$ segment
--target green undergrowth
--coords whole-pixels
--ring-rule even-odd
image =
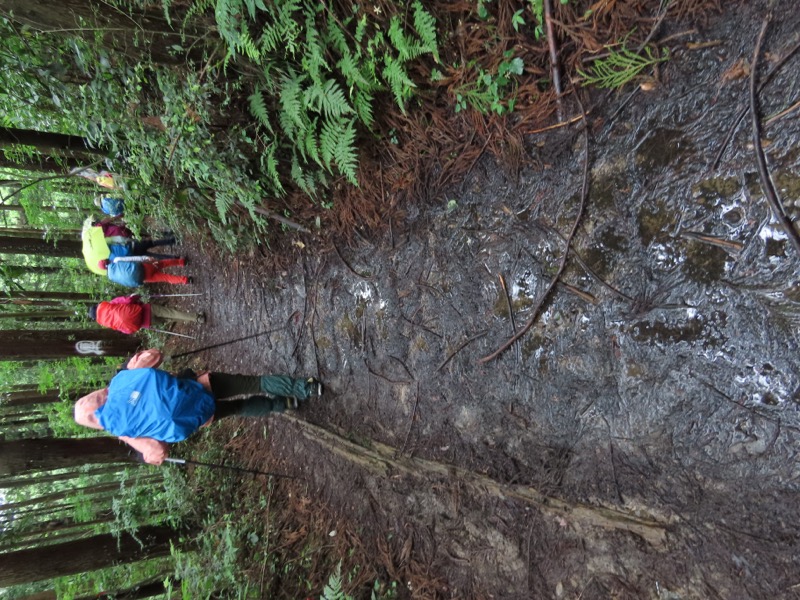
[[[186,521],[195,524],[191,534],[172,550],[176,565],[172,586],[185,600],[215,597],[250,599],[270,597],[287,598],[371,598],[388,600],[395,597],[396,584],[368,574],[372,572],[364,555],[342,547],[332,519],[325,517],[325,510],[317,506],[302,483],[227,470],[197,466],[184,469],[178,474],[185,477],[193,495]],[[266,446],[267,427],[257,434],[238,429],[235,423],[220,423],[180,446],[180,454],[194,460],[232,466],[241,466],[239,455],[224,447],[237,444],[239,436],[260,436]],[[271,469],[267,464],[256,468]]]

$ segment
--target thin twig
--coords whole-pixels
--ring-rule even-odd
[[[410,421],[408,429],[402,446],[399,451],[396,452],[394,458],[397,458],[397,456],[402,455],[405,449],[411,430],[413,426],[414,420],[419,402],[419,383],[417,383],[416,390],[416,398],[414,406],[412,412],[410,416]]]
[[[337,255],[348,270],[358,277],[367,281],[373,281],[374,277],[370,276],[366,276],[359,273],[345,260],[338,248],[336,244],[333,244],[333,247]]]
[[[510,296],[502,273],[498,275],[504,294],[512,328],[512,336],[517,334],[517,328]],[[519,344],[517,344],[515,349],[518,363],[521,361],[521,350]]]
[[[486,335],[489,331],[484,331],[469,338],[464,342],[455,350],[437,367],[436,372],[440,371],[454,356],[470,343],[475,340]]]
[[[280,223],[291,229],[293,229],[305,233],[312,233],[309,229],[304,226],[297,223],[270,210],[259,207],[253,207],[252,210],[257,213],[263,215]],[[247,207],[238,200],[237,204],[247,209]]]
[[[771,180],[765,156],[761,142],[761,128],[758,113],[757,97],[756,74],[757,65],[764,36],[771,18],[771,10],[765,18],[758,36],[751,63],[750,82],[750,104],[753,145],[756,156],[761,183],[767,200],[775,218],[781,225],[798,255],[800,256],[800,237],[793,224],[784,211]]]
[[[567,260],[570,253],[571,243],[576,233],[581,220],[588,192],[589,164],[589,150],[588,125],[585,120],[585,112],[577,94],[575,94],[576,101],[578,102],[584,117],[584,125],[583,130],[585,147],[583,173],[583,182],[578,212],[569,235],[566,240],[566,245],[557,271],[542,295],[538,303],[534,308],[530,318],[524,327],[514,336],[493,353],[480,359],[479,363],[483,364],[496,358],[525,334],[534,324],[544,303],[556,285],[566,266]]]
[[[368,372],[377,377],[384,380],[389,383],[393,384],[406,385],[410,385],[413,381],[397,380],[393,380],[373,370],[365,359],[364,363],[367,368]]]
[[[555,42],[555,37],[554,33],[551,0],[544,0],[543,4],[545,24],[550,58],[551,72],[554,88],[556,92],[557,114],[560,123],[563,119],[563,108],[561,100],[562,95],[562,91],[558,61],[558,53]]]
[[[726,149],[741,122],[747,114],[749,107],[745,107],[740,111],[727,133],[708,171],[712,171],[717,168]],[[758,86],[759,92],[766,86],[775,74],[800,48],[800,41],[798,41],[772,66],[764,76]]]
[[[774,122],[796,110],[800,107],[800,100],[789,107],[769,118],[765,121],[765,125],[770,125]]]

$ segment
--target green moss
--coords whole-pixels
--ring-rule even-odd
[[[643,245],[648,246],[655,238],[667,237],[668,225],[677,222],[677,215],[667,209],[663,200],[653,205],[643,205],[640,210],[638,217],[639,231],[639,236]]]

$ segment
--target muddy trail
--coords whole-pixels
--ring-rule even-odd
[[[800,371],[797,357],[800,259],[769,211],[756,166],[749,115],[738,129],[716,169],[711,163],[738,114],[748,106],[748,79],[735,74],[751,60],[764,12],[764,2],[729,10],[693,32],[670,25],[661,34],[682,36],[654,91],[593,96],[587,138],[576,124],[529,138],[530,163],[513,179],[485,156],[438,204],[405,206],[406,217],[381,234],[357,230],[352,241],[320,254],[309,237],[299,237],[307,251],[293,268],[271,273],[259,252],[231,259],[187,242],[209,317],[195,345],[200,346],[277,327],[279,332],[199,355],[195,364],[241,373],[278,372],[318,376],[327,384],[326,396],[297,414],[270,419],[268,441],[259,438],[244,453],[249,465],[279,466],[306,478],[309,496],[354,523],[369,549],[392,573],[403,575],[404,595],[423,598],[800,598],[799,442],[800,434]],[[800,205],[800,125],[795,111],[766,124],[762,136],[772,177],[790,217]],[[786,0],[766,33],[758,73],[763,73],[798,40],[800,14]],[[800,97],[800,56],[791,58],[759,95],[759,114],[776,115]],[[526,325],[557,271],[582,201],[584,162],[588,165],[588,193],[564,272],[528,332],[497,358],[483,361]]]

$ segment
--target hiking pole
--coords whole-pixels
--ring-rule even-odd
[[[206,292],[200,292],[202,293],[197,293],[175,294],[147,294],[148,298],[154,298],[175,297],[186,297],[206,295]]]
[[[249,473],[291,479],[303,479],[302,477],[250,469],[239,467],[220,464],[203,462],[186,459],[174,458],[169,457],[164,459],[167,462],[175,464],[185,465],[189,464],[215,468],[232,470]]]
[[[243,341],[257,337],[280,331],[288,327],[288,322],[286,325],[276,328],[227,341],[214,344],[194,350],[181,353],[171,356],[172,359],[175,359],[201,352],[207,350]]]
[[[151,331],[177,336],[193,339],[196,339],[196,337],[190,335],[177,333],[150,327],[149,330]]]

